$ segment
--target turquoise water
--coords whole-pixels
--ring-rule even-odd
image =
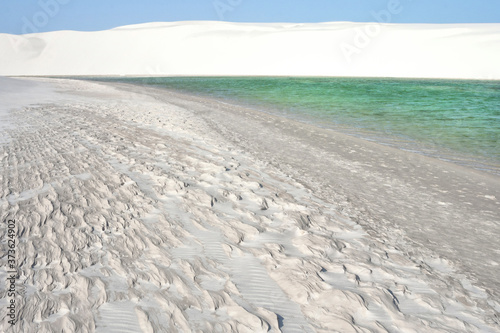
[[[500,173],[500,81],[490,81],[353,78],[275,78],[183,77],[179,78],[128,78],[112,79],[131,83],[151,85],[212,97],[301,120],[340,130],[372,140],[410,150]]]

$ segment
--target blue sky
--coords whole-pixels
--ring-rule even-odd
[[[500,22],[500,0],[2,0],[0,4],[0,33],[11,33],[15,34],[61,30],[74,30],[87,31],[104,30],[123,25],[162,21],[209,20],[218,20],[238,22],[308,22],[351,21],[360,22],[377,21],[376,16],[393,23],[484,23]],[[395,9],[390,16],[375,15],[391,8]]]

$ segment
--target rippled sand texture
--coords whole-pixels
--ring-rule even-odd
[[[18,244],[20,321],[13,327],[7,324],[5,284],[1,285],[0,332],[396,332],[498,332],[498,305],[480,289],[449,277],[446,261],[436,258],[432,266],[391,245],[391,240],[369,234],[349,216],[348,203],[319,197],[306,186],[306,182],[286,174],[278,167],[244,150],[190,110],[143,94],[121,91],[107,85],[67,81],[52,82],[61,90],[52,102],[18,108],[6,115],[12,125],[5,129],[9,139],[0,145],[0,205],[2,221],[14,217],[18,224]],[[6,279],[6,259],[2,256],[1,281]],[[6,226],[2,223],[0,235],[6,235]]]

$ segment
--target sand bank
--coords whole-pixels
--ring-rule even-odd
[[[5,285],[1,285],[0,330],[10,332],[58,332],[62,330],[88,332],[369,332],[499,332],[498,242],[500,185],[496,177],[278,117],[206,99],[143,87],[64,80],[2,80],[2,86],[34,85],[48,93],[38,104],[4,106],[1,117],[9,121],[0,148],[0,209],[2,221],[15,218],[17,236],[17,324],[11,328],[7,321],[9,297]],[[17,91],[2,89],[1,103],[21,97]],[[0,276],[4,282],[8,277],[7,257],[3,255]],[[7,224],[1,224],[1,235],[7,235]]]

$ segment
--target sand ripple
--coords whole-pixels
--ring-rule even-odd
[[[498,332],[498,323],[490,310],[477,306],[482,291],[469,288],[385,242],[369,235],[342,210],[342,203],[324,201],[278,168],[253,156],[226,140],[187,109],[143,96],[120,92],[91,83],[68,83],[65,89],[82,90],[80,96],[57,103],[26,107],[10,112],[16,127],[8,130],[12,140],[0,147],[0,203],[2,220],[14,217],[18,223],[18,241],[20,322],[13,328],[6,321],[6,302],[1,302],[0,330],[8,332],[371,332]],[[436,267],[446,267],[447,262],[435,262]],[[2,284],[0,293],[5,300],[6,290]],[[1,268],[0,276],[6,279],[6,270]]]

